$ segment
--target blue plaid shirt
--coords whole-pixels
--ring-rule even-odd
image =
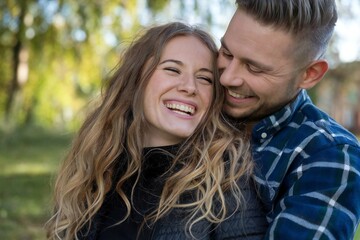
[[[296,100],[278,112],[264,119],[253,128],[252,139],[254,155],[257,166],[255,180],[259,183],[261,197],[267,209],[267,218],[270,224],[265,239],[285,240],[302,239],[332,239],[336,240],[353,239],[355,231],[359,223],[360,211],[360,148],[359,141],[353,135],[338,124],[326,114],[313,105],[305,90],[302,90]]]

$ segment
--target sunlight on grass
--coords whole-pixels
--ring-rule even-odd
[[[35,175],[52,173],[56,170],[53,165],[41,163],[17,163],[19,164],[10,165],[6,166],[1,172],[1,175],[5,176],[21,174]]]

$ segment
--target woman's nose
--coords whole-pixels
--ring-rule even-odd
[[[193,95],[197,92],[197,88],[196,81],[195,77],[191,76],[186,76],[182,77],[178,86],[178,90],[187,93],[189,95]]]

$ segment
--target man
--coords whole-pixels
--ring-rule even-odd
[[[255,179],[260,187],[260,196],[266,208],[269,225],[265,239],[283,239],[287,240],[298,239],[352,239],[359,223],[360,211],[360,148],[358,140],[326,114],[314,106],[308,96],[306,90],[312,88],[321,80],[328,69],[328,64],[323,57],[337,19],[335,0],[237,0],[238,7],[221,41],[218,65],[222,72],[220,80],[227,90],[224,111],[238,123],[245,123],[253,145],[253,155],[257,168]]]

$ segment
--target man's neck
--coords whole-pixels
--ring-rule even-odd
[[[245,136],[247,137],[251,137],[252,133],[252,131],[254,127],[259,121],[248,121],[245,119],[237,119],[225,114],[226,115],[224,115],[229,123],[234,126],[238,128],[239,130],[244,131],[245,131]]]
[[[252,131],[254,127],[256,124],[256,122],[248,122],[247,124],[246,122],[245,129],[245,133],[247,137],[251,137],[252,133]]]

